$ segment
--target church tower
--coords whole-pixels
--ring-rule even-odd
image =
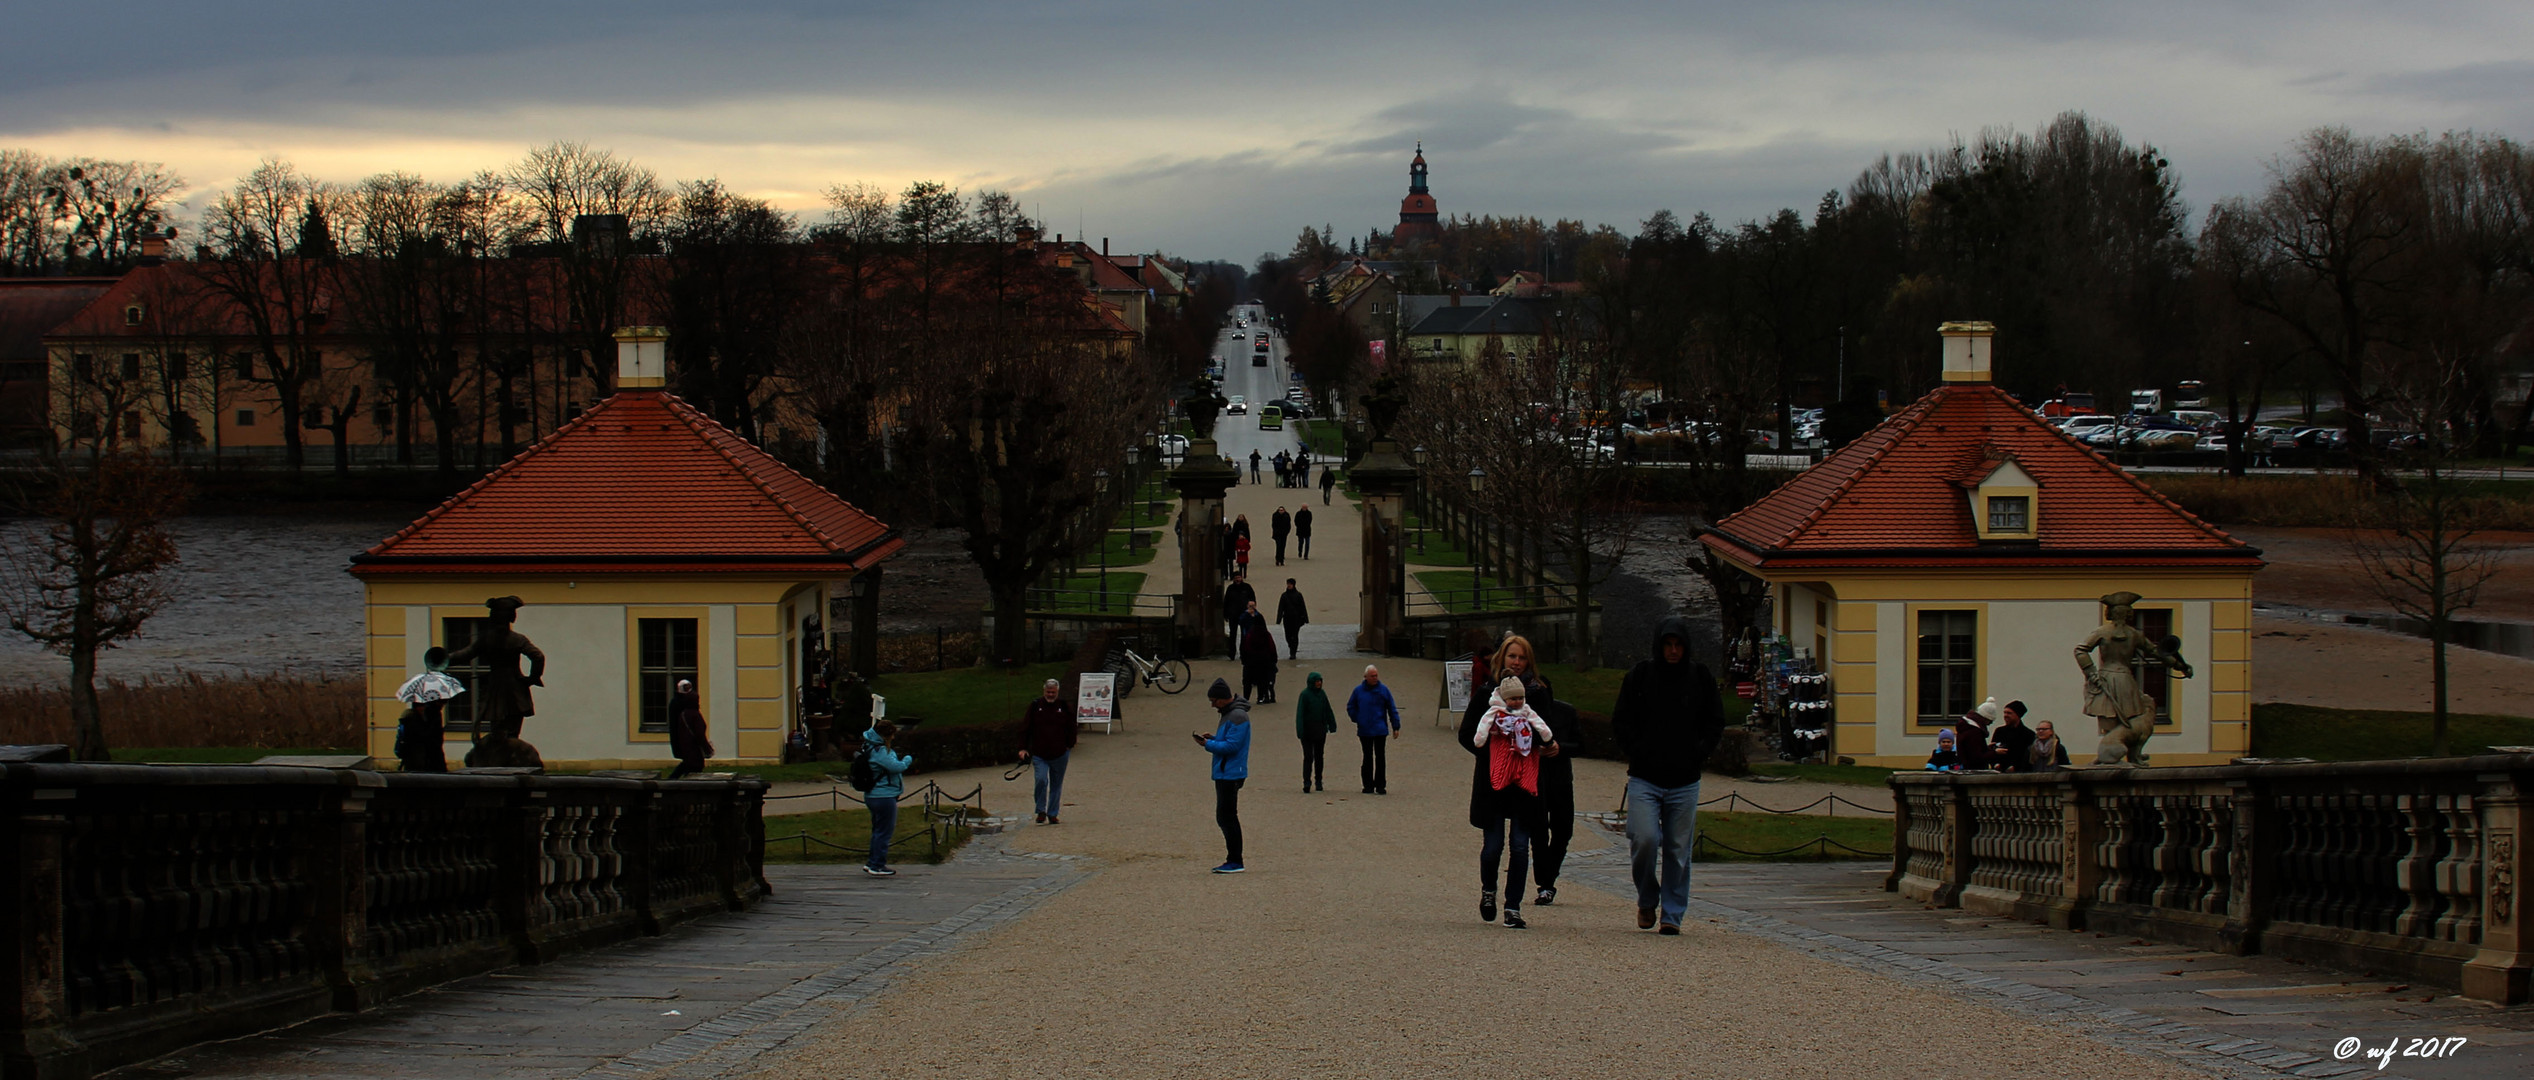
[[[1404,244],[1414,241],[1433,241],[1439,237],[1439,217],[1435,200],[1428,192],[1427,183],[1428,168],[1420,141],[1411,164],[1409,193],[1402,201],[1398,226],[1394,234],[1394,243]]]

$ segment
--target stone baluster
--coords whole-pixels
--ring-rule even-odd
[[[2519,888],[2534,878],[2534,852],[2527,843],[2528,810],[2525,791],[2534,785],[2534,773],[2522,771],[2480,777],[2481,792],[2475,800],[2482,850],[2480,891],[2483,912],[2479,951],[2461,968],[2461,989],[2466,996],[2507,1004],[2525,1002],[2534,992],[2534,934],[2528,934]]]

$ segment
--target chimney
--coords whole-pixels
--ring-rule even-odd
[[[1942,378],[1945,383],[1984,384],[1992,382],[1991,349],[1994,327],[1992,323],[1979,321],[1956,321],[1941,324],[1938,329],[1942,339]]]
[[[169,237],[154,230],[143,233],[141,240],[140,261],[142,265],[155,265],[165,260],[169,245]]]
[[[572,226],[572,237],[575,245],[584,256],[610,258],[629,253],[630,228],[628,215],[619,214],[584,214],[575,216]]]
[[[617,342],[618,367],[615,385],[621,390],[656,390],[665,387],[665,344],[668,334],[666,328],[653,326],[619,327],[613,334]]]
[[[1102,237],[1101,254],[1106,258],[1110,253],[1110,241],[1108,237]]]

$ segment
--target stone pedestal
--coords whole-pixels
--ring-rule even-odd
[[[1415,646],[1405,639],[1405,560],[1402,495],[1418,477],[1415,468],[1403,457],[1395,441],[1385,438],[1376,440],[1348,476],[1362,494],[1362,568],[1357,649],[1396,655]]]
[[[1194,440],[1181,465],[1167,472],[1166,481],[1180,493],[1181,509],[1177,524],[1182,576],[1177,619],[1180,654],[1211,655],[1228,652],[1226,622],[1220,605],[1225,584],[1221,572],[1221,529],[1226,521],[1224,496],[1239,481],[1239,473],[1235,465],[1219,455],[1218,445],[1211,437]]]

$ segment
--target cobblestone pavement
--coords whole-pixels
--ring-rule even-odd
[[[2228,956],[2128,937],[2057,931],[2033,924],[1926,907],[1882,890],[1884,866],[1848,862],[1811,864],[1702,864],[1694,876],[1692,916],[1821,958],[2000,1010],[2026,1022],[2078,1031],[2101,1043],[2232,1077],[2402,1076],[2425,1080],[2534,1076],[2534,1006],[2502,1008],[2359,973],[2336,972],[2274,958]],[[1624,854],[1614,845],[1581,860],[1578,878],[1632,897]],[[2395,1059],[2380,1071],[2365,1053],[2432,1037],[2467,1039],[2447,1057]],[[1953,1038],[1976,1043],[1978,1035],[1958,1032]]]
[[[261,1035],[201,1047],[108,1074],[114,1080],[172,1077],[441,1078],[712,1077],[886,987],[913,962],[964,943],[1077,882],[1085,872],[1075,860],[1003,854],[990,836],[983,838],[944,866],[903,865],[897,879],[872,879],[853,866],[769,866],[774,895],[752,910],[706,917],[660,936],[468,979],[400,999],[364,1015],[327,1017]]]

